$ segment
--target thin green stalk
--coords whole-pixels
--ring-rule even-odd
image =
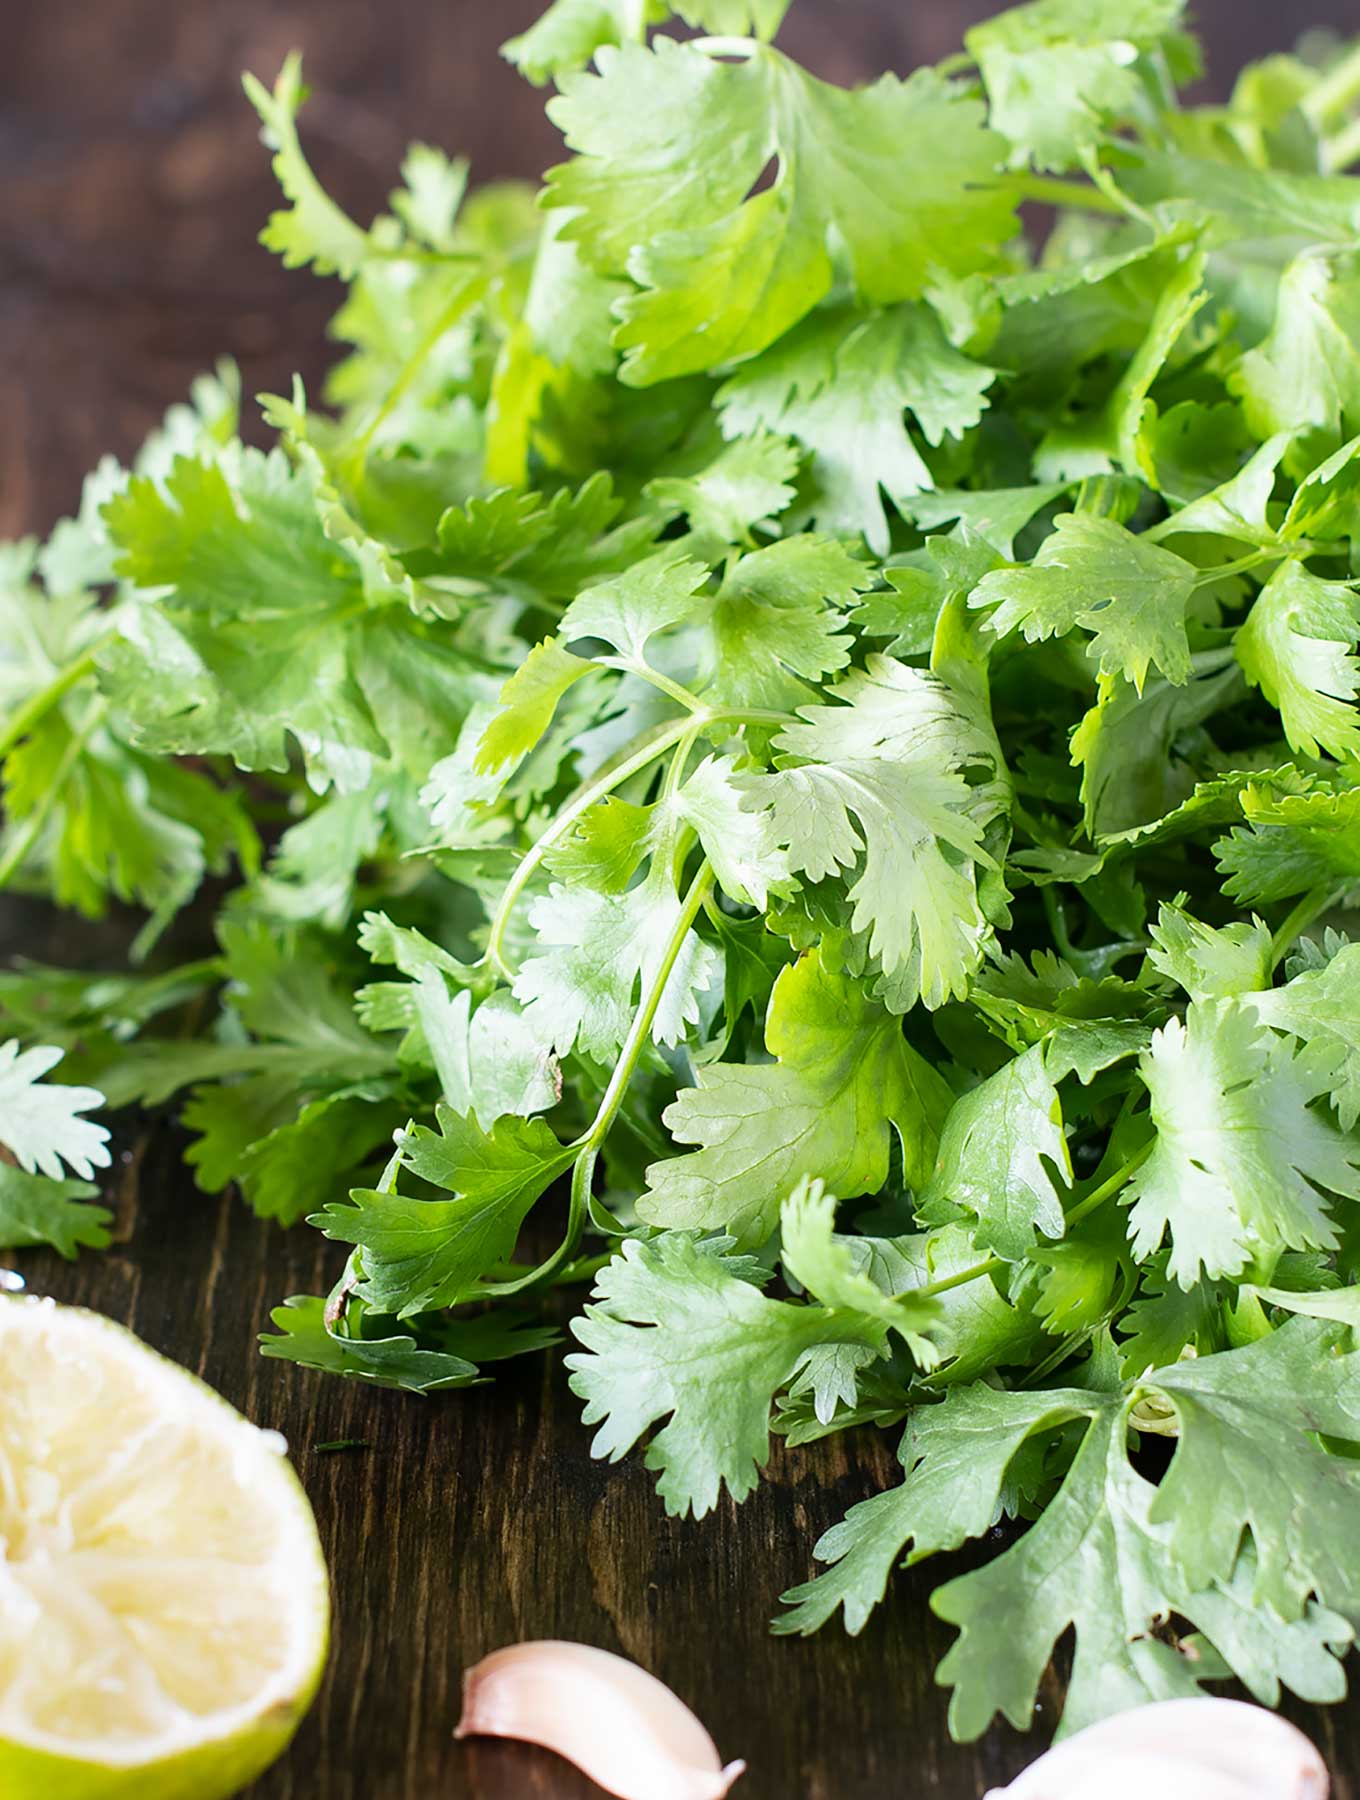
[[[655,687],[693,714],[705,713],[705,704],[688,689],[642,661],[620,656],[602,656],[594,659],[598,665],[631,674]]]
[[[1295,904],[1272,936],[1270,968],[1272,972],[1277,969],[1294,943],[1320,915],[1332,905],[1336,896],[1336,889],[1330,887],[1313,889],[1301,897]]]
[[[992,1256],[949,1277],[941,1279],[918,1288],[914,1288],[892,1297],[906,1299],[929,1299],[982,1278],[1007,1266],[1005,1260],[999,1257]]]
[[[1258,568],[1269,562],[1276,562],[1295,554],[1295,546],[1274,549],[1260,549],[1233,561],[1201,570],[1197,575],[1195,582],[1196,588],[1212,585],[1226,578]]]
[[[603,1143],[622,1103],[651,1030],[671,975],[695,920],[713,886],[715,873],[705,860],[693,878],[649,992],[633,1021],[593,1123],[583,1142],[583,1147],[598,1149]]]
[[[570,832],[576,822],[588,809],[634,775],[651,765],[682,739],[691,728],[690,718],[668,721],[645,736],[641,743],[607,766],[598,776],[583,786],[524,855],[503,891],[489,934],[483,960],[495,966],[508,980],[514,976],[504,957],[504,936],[516,903],[548,852]]]
[[[580,817],[592,806],[688,737],[696,738],[709,726],[725,722],[782,725],[790,723],[790,715],[770,709],[731,709],[703,710],[686,718],[663,722],[582,788],[526,852],[501,895],[482,961],[496,968],[507,981],[516,973],[505,960],[504,937],[516,903],[548,852],[567,835]]]
[[[1301,109],[1315,126],[1320,129],[1343,117],[1360,95],[1360,42],[1345,54],[1300,102]]]
[[[601,1149],[626,1094],[680,953],[715,878],[706,861],[695,875],[650,988],[632,1022],[594,1122],[577,1146],[579,1153],[572,1175],[567,1225],[561,1245],[546,1261],[514,1281],[487,1285],[486,1293],[504,1297],[555,1283],[576,1254],[588,1215],[594,1171]]]
[[[1156,1140],[1150,1139],[1108,1178],[1064,1215],[1068,1226],[1078,1222],[1093,1212],[1121,1189],[1150,1155]]]
[[[414,263],[438,266],[476,265],[482,263],[482,254],[476,251],[439,250],[409,246],[377,247],[370,245],[364,249],[364,261],[383,261],[395,263]]]
[[[612,1259],[612,1252],[575,1258],[562,1266],[553,1280],[553,1286],[577,1285],[593,1281],[595,1277]],[[512,1261],[496,1263],[487,1273],[493,1282],[516,1283],[521,1276],[538,1276],[538,1265],[530,1266]]]
[[[17,710],[7,725],[0,730],[0,758],[4,757],[69,691],[94,670],[97,652],[106,639],[102,638],[64,668],[45,686]]]
[[[708,36],[691,40],[690,48],[701,53],[715,57],[728,57],[747,58],[768,47],[755,38],[737,36]]]
[[[1009,176],[1007,186],[1022,200],[1058,207],[1069,207],[1126,217],[1127,209],[1114,197],[1091,183],[1024,173]]]
[[[1328,173],[1340,173],[1350,168],[1360,157],[1360,118],[1352,120],[1347,126],[1325,142],[1323,149],[1324,166]]]
[[[486,291],[487,279],[483,276],[464,283],[428,329],[391,384],[381,405],[346,453],[349,461],[355,465],[362,461],[377,431],[390,416],[419,373],[422,366],[443,335],[481,299]]]
[[[97,697],[89,708],[81,725],[72,735],[49,785],[41,799],[19,829],[0,861],[0,890],[4,889],[32,850],[60,797],[77,759],[107,710],[106,703]]]
[[[679,743],[667,772],[663,788],[663,798],[671,800],[682,784],[687,768],[688,762],[698,738],[706,727],[706,720],[697,717]]]

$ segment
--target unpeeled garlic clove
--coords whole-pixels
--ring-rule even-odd
[[[587,1645],[552,1640],[517,1644],[495,1652],[464,1673],[464,1711],[455,1736],[489,1735],[538,1743],[571,1761],[607,1792],[624,1800],[722,1800],[746,1766],[742,1761],[723,1766],[713,1741],[698,1719],[669,1688],[629,1660]]]
[[[1061,1742],[1027,1769],[1005,1790],[993,1790],[987,1800],[1133,1800],[1264,1800],[1326,1800],[1330,1788],[1325,1764],[1311,1742],[1293,1726],[1265,1708],[1206,1696],[1156,1703],[1114,1715]]]

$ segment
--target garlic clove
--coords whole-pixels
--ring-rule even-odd
[[[742,1761],[723,1766],[711,1737],[690,1709],[666,1686],[631,1661],[583,1644],[552,1640],[515,1644],[492,1654],[464,1673],[464,1712],[455,1734],[459,1738],[477,1735],[508,1737],[541,1745],[571,1761],[603,1789],[621,1800],[721,1800],[746,1767]]]
[[[1329,1790],[1326,1768],[1316,1749],[1302,1733],[1270,1710],[1235,1701],[1206,1697],[1156,1703],[1111,1716],[1057,1745],[1003,1790],[994,1790],[987,1800],[1108,1800],[1144,1800],[1151,1791],[1160,1800],[1326,1800]]]

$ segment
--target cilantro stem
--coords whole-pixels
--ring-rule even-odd
[[[514,975],[504,956],[504,938],[515,904],[549,850],[563,839],[586,811],[622,783],[649,766],[681,740],[691,728],[690,718],[667,721],[644,736],[638,744],[611,763],[593,780],[584,785],[531,846],[517,866],[503,892],[490,931],[483,960],[494,965],[509,980]]]
[[[1089,1215],[1121,1189],[1149,1156],[1156,1142],[1153,1137],[1131,1156],[1101,1184],[1065,1214],[1066,1224],[1070,1226]]]
[[[1268,563],[1296,554],[1295,546],[1256,550],[1233,561],[1200,570],[1195,582],[1197,588],[1211,585],[1225,578],[1249,571]]]
[[[649,992],[635,1015],[594,1121],[583,1142],[586,1152],[599,1151],[622,1103],[648,1038],[667,985],[694,922],[714,884],[714,871],[705,859],[692,880]]]
[[[74,731],[48,786],[38,803],[23,823],[0,860],[0,891],[4,888],[23,863],[39,837],[60,797],[76,761],[107,710],[106,702],[96,695],[78,729]]]
[[[708,36],[690,40],[690,48],[708,56],[720,57],[749,58],[767,47],[755,38],[738,36]]]
[[[547,1260],[514,1281],[489,1285],[486,1292],[504,1296],[555,1283],[576,1255],[589,1211],[592,1184],[599,1153],[624,1099],[676,963],[695,920],[714,882],[713,870],[705,860],[692,881],[651,986],[634,1017],[595,1119],[586,1135],[577,1142],[579,1152],[572,1176],[567,1225],[561,1245]]]
[[[382,403],[347,452],[347,460],[355,466],[362,461],[377,431],[390,416],[415,379],[425,361],[441,339],[484,295],[487,285],[486,276],[479,276],[463,283],[423,336],[390,385]]]
[[[594,659],[598,665],[629,673],[655,687],[693,714],[702,714],[706,710],[703,702],[687,688],[656,670],[644,661],[626,657],[603,656]]]
[[[1339,173],[1349,168],[1360,156],[1360,118],[1352,120],[1346,127],[1323,144],[1323,156],[1326,169],[1331,173]]]
[[[553,1282],[555,1286],[574,1285],[591,1281],[612,1259],[613,1251],[570,1260],[558,1270]],[[516,1281],[521,1276],[537,1276],[538,1268],[510,1261],[493,1265],[488,1274],[495,1283]]]
[[[1296,940],[1333,902],[1336,896],[1336,889],[1329,887],[1310,890],[1295,903],[1277,930],[1272,934],[1270,967],[1272,972],[1277,969]]]
[[[377,247],[370,245],[364,249],[364,261],[382,261],[394,263],[412,263],[441,266],[454,266],[480,263],[483,259],[479,252],[473,251],[439,250],[407,246],[395,247]]]
[[[1021,173],[1010,177],[1008,184],[1019,199],[1057,207],[1072,207],[1126,217],[1127,209],[1115,198],[1092,183]]]
[[[504,954],[504,938],[515,904],[550,849],[567,835],[579,818],[592,806],[689,736],[696,738],[708,726],[725,721],[761,724],[788,724],[789,714],[767,709],[732,709],[703,710],[683,719],[664,721],[612,762],[591,782],[582,787],[527,851],[504,889],[489,934],[482,962],[493,966],[509,981],[515,975]]]
[[[904,1292],[893,1298],[928,1299],[980,1279],[1007,1266],[1005,1260],[996,1256],[992,1256],[953,1275]]]
[[[1301,109],[1315,126],[1321,128],[1344,115],[1360,94],[1360,45],[1357,45],[1339,60],[1300,102]]]
[[[69,663],[42,689],[35,694],[17,710],[8,724],[0,732],[0,757],[5,756],[69,691],[94,670],[97,651],[105,640],[101,639],[80,656]]]

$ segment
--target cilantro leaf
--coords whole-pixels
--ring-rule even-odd
[[[1260,593],[1236,638],[1235,653],[1248,679],[1279,709],[1290,747],[1310,758],[1325,752],[1339,758],[1360,754],[1360,727],[1354,701],[1360,689],[1360,668],[1352,648],[1360,631],[1360,604],[1350,586],[1317,578],[1293,559],[1280,565]]]
[[[1162,903],[1157,922],[1150,927],[1149,963],[1160,973],[1179,984],[1193,999],[1217,999],[1248,995],[1256,1001],[1255,990],[1268,986],[1272,954],[1271,934],[1259,918],[1237,922],[1215,929],[1194,918],[1181,905]]]
[[[677,558],[663,551],[619,576],[581,594],[564,613],[561,632],[565,641],[595,637],[604,639],[626,658],[641,660],[650,636],[682,621],[697,608],[696,595],[708,572],[692,559]]]
[[[1032,159],[1039,168],[1069,169],[1108,134],[1111,123],[1142,111],[1144,91],[1135,62],[1137,53],[1155,50],[1180,19],[1184,0],[1142,0],[1131,7],[1110,0],[1094,5],[1075,0],[1032,0],[970,30],[964,38],[970,55],[975,58],[989,94],[991,124],[1011,141],[1013,164]]]
[[[738,1502],[751,1492],[769,1452],[769,1415],[774,1394],[790,1380],[801,1358],[816,1344],[847,1335],[822,1308],[770,1300],[760,1293],[751,1261],[722,1255],[722,1241],[703,1243],[683,1232],[669,1232],[647,1245],[629,1239],[597,1279],[594,1300],[571,1328],[585,1350],[568,1357],[572,1390],[585,1401],[584,1422],[599,1425],[592,1452],[616,1462],[654,1423],[669,1419],[651,1441],[643,1461],[659,1475],[657,1490],[669,1513],[702,1517],[716,1506],[724,1485]]]
[[[1200,574],[1185,560],[1133,533],[1113,519],[1090,513],[1062,514],[1030,565],[984,575],[969,603],[977,607],[996,606],[989,622],[999,637],[1018,630],[1030,643],[1060,636],[1079,627],[1091,632],[1101,674],[1125,677],[1141,694],[1150,665],[1175,684],[1188,682],[1192,669],[1185,617]]]
[[[73,1173],[89,1180],[95,1167],[108,1167],[111,1161],[106,1128],[80,1116],[91,1109],[104,1104],[104,1095],[94,1088],[43,1083],[42,1078],[63,1059],[61,1049],[40,1045],[21,1052],[17,1040],[0,1043],[0,1143],[10,1150],[23,1169],[59,1180],[65,1163]]]
[[[1274,324],[1267,338],[1243,357],[1233,383],[1243,401],[1249,424],[1262,436],[1311,426],[1339,437],[1347,420],[1360,421],[1360,279],[1353,256],[1337,256],[1321,247],[1304,252],[1286,269],[1280,281]]]
[[[521,966],[512,989],[539,1041],[564,1056],[577,1046],[587,1054],[608,1058],[620,1048],[627,1033],[636,992],[647,993],[658,979],[684,909],[664,857],[656,856],[644,883],[620,894],[602,893],[557,883],[529,909],[539,951]],[[654,1042],[676,1044],[699,1018],[699,998],[719,977],[719,962],[711,947],[691,929],[667,974],[651,1030]]]
[[[638,9],[626,0],[554,0],[529,29],[505,42],[501,51],[527,78],[540,86],[562,74],[586,67],[600,48],[626,42],[630,20],[639,16]],[[670,9],[658,0],[642,0],[641,24],[662,22]]]
[[[928,464],[905,426],[904,412],[910,409],[927,444],[939,446],[946,437],[961,438],[981,419],[996,372],[952,347],[930,308],[919,303],[867,316],[832,310],[818,314],[730,378],[718,394],[722,428],[727,436],[739,439],[762,429],[794,437],[809,451],[814,488],[808,510],[827,531],[862,532],[874,552],[884,554],[890,541],[882,494],[901,510],[910,511],[914,496],[935,485]]]
[[[944,1082],[903,1038],[900,1022],[827,967],[814,951],[786,969],[775,982],[765,1032],[765,1047],[776,1061],[756,1064],[717,1063],[697,1069],[697,1086],[683,1090],[663,1118],[675,1140],[701,1148],[650,1165],[647,1191],[637,1204],[640,1217],[659,1225],[728,1230],[742,1243],[759,1243],[770,1234],[783,1201],[803,1176],[820,1178],[830,1190],[848,1197],[877,1191],[887,1177],[891,1130],[898,1134],[909,1181],[921,1182],[932,1165],[949,1094]]]
[[[1345,1547],[1360,1518],[1360,1475],[1349,1458],[1331,1455],[1317,1444],[1315,1432],[1350,1440],[1360,1426],[1360,1381],[1355,1352],[1340,1354],[1333,1323],[1296,1317],[1256,1343],[1160,1371],[1154,1385],[1174,1404],[1180,1429],[1174,1458],[1151,1506],[1151,1520],[1170,1527],[1170,1547],[1192,1580],[1228,1580],[1246,1531],[1255,1551],[1252,1599],[1290,1621],[1304,1616],[1310,1596],[1352,1618],[1356,1610],[1356,1572]],[[1301,1512],[1311,1520],[1306,1534],[1295,1526]]]
[[[728,570],[703,622],[712,642],[702,692],[712,706],[792,711],[815,697],[815,682],[846,667],[851,642],[843,612],[872,581],[872,573],[833,540],[812,534],[800,534],[741,557]]]
[[[1100,676],[1096,702],[1076,727],[1070,741],[1071,762],[1082,769],[1081,795],[1088,834],[1096,841],[1115,839],[1164,820],[1196,792],[1198,785],[1194,750],[1203,747],[1196,730],[1243,696],[1241,672],[1212,652],[1192,658],[1192,677],[1180,685],[1155,676],[1140,690],[1121,676]]]
[[[790,480],[797,472],[800,459],[797,449],[785,439],[766,432],[736,440],[693,475],[661,477],[648,485],[647,496],[667,514],[687,514],[692,530],[704,539],[712,538],[723,544],[750,544],[755,530],[769,527],[776,516],[786,510],[796,495]]]
[[[558,640],[549,638],[535,646],[501,690],[498,709],[482,733],[475,766],[479,773],[496,774],[515,765],[536,745],[550,723],[558,703],[569,688],[591,672],[591,663],[564,650]]]
[[[1330,1649],[1347,1645],[1351,1628],[1335,1614],[1316,1606],[1292,1622],[1253,1602],[1251,1561],[1245,1556],[1226,1585],[1186,1579],[1154,1514],[1159,1491],[1132,1469],[1126,1458],[1123,1408],[1118,1399],[1097,1408],[1059,1493],[1020,1541],[982,1568],[957,1578],[935,1592],[931,1608],[961,1632],[940,1668],[940,1679],[952,1686],[950,1729],[961,1739],[977,1737],[997,1711],[1021,1729],[1028,1723],[1038,1684],[1054,1643],[1070,1624],[1076,1628],[1076,1652],[1063,1715],[1068,1732],[1125,1707],[1199,1692],[1204,1665],[1156,1636],[1152,1627],[1169,1613],[1179,1613],[1197,1626],[1260,1700],[1273,1705],[1284,1681],[1305,1696],[1323,1698],[1339,1693],[1340,1669]],[[1054,1583],[1050,1571],[1060,1564],[1065,1578]]]
[[[334,1330],[326,1316],[326,1302],[318,1297],[294,1295],[270,1313],[277,1332],[262,1334],[259,1341],[262,1355],[378,1386],[422,1394],[469,1386],[480,1378],[475,1364],[459,1356],[422,1346],[410,1335],[354,1336]]]
[[[355,1190],[351,1202],[329,1204],[311,1219],[328,1237],[358,1247],[362,1277],[356,1291],[372,1309],[404,1318],[454,1304],[474,1294],[479,1281],[496,1262],[509,1259],[526,1215],[548,1186],[574,1163],[575,1151],[565,1149],[543,1121],[507,1117],[485,1130],[472,1115],[462,1116],[441,1105],[437,1108],[438,1134],[420,1125],[398,1137],[404,1165],[415,1174],[456,1196],[448,1200],[410,1199],[394,1191]]]
[[[44,1244],[52,1246],[66,1259],[74,1259],[81,1247],[106,1248],[111,1241],[109,1228],[113,1215],[103,1206],[88,1204],[98,1196],[99,1189],[87,1182],[33,1174],[0,1160],[0,1248],[24,1248]]]
[[[794,1610],[774,1621],[775,1632],[811,1634],[843,1607],[846,1630],[857,1635],[884,1596],[893,1567],[958,1547],[988,1530],[1000,1516],[1006,1471],[1026,1438],[1085,1415],[1090,1397],[1056,1390],[1014,1395],[979,1385],[953,1391],[941,1405],[919,1410],[904,1435],[898,1453],[906,1474],[905,1482],[851,1508],[844,1521],[824,1533],[813,1554],[832,1568],[781,1596]]]
[[[1360,880],[1360,792],[1348,785],[1338,791],[1317,786],[1308,791],[1290,791],[1288,782],[1251,781],[1241,789],[1237,804],[1248,822],[1214,844],[1225,877],[1224,892],[1232,898],[1250,904],[1264,904],[1315,888],[1343,889]]]
[[[1360,1151],[1311,1105],[1332,1083],[1331,1061],[1322,1046],[1298,1051],[1265,1035],[1250,1009],[1230,1001],[1196,1001],[1189,1007],[1184,1025],[1173,1019],[1157,1033],[1139,1068],[1150,1094],[1157,1139],[1151,1155],[1126,1191],[1135,1251],[1140,1258],[1150,1255],[1170,1231],[1172,1276],[1188,1287],[1203,1268],[1209,1275],[1240,1274],[1258,1251],[1335,1246],[1337,1238],[1320,1190],[1360,1199]]]
[[[351,221],[322,189],[305,158],[298,137],[295,119],[308,94],[302,79],[301,57],[294,53],[286,59],[271,93],[251,74],[244,77],[245,91],[262,119],[262,140],[274,153],[274,171],[284,193],[292,204],[289,210],[274,213],[260,241],[283,258],[286,268],[312,265],[319,274],[337,274],[348,280],[356,274],[369,251],[369,235]]]
[[[751,778],[750,794],[772,811],[776,839],[787,847],[792,867],[817,882],[847,872],[852,925],[883,972],[883,993],[903,1012],[919,997],[934,1008],[964,989],[992,933],[979,896],[979,872],[993,866],[965,770],[998,774],[993,744],[944,681],[878,655],[833,690],[832,703],[802,709],[801,723],[787,727],[776,741],[787,765],[774,774]]]
[[[1246,994],[1245,999],[1261,1020],[1308,1045],[1316,1044],[1331,1073],[1329,1089],[1344,1131],[1351,1132],[1360,1116],[1360,945],[1345,944],[1322,967],[1297,974],[1283,986]]]
[[[974,1233],[978,1244],[1016,1262],[1035,1249],[1037,1230],[1054,1239],[1064,1235],[1063,1207],[1051,1170],[1070,1186],[1072,1174],[1057,1090],[1047,1069],[1045,1048],[1041,1043],[1006,1064],[1003,1069],[954,1102],[942,1132],[936,1168],[921,1200],[926,1209],[943,1200],[963,1206],[978,1215]]]
[[[469,672],[463,660],[422,639],[414,618],[395,624],[385,609],[408,598],[400,580],[365,556],[363,545],[339,545],[326,534],[314,479],[305,468],[291,469],[281,456],[244,451],[231,466],[180,460],[162,484],[136,478],[105,510],[123,576],[173,592],[173,598],[124,616],[124,629],[103,654],[102,669],[114,702],[137,721],[135,741],[157,751],[228,753],[245,769],[287,769],[285,738],[292,734],[319,779],[351,791],[368,784],[374,761],[390,749],[374,712],[383,706],[379,682],[408,647],[421,641],[424,667],[417,687],[401,667],[395,677],[408,711],[415,702],[430,725],[425,743],[451,743],[450,727],[468,708]],[[237,547],[248,520],[249,554]]]
[[[931,1298],[904,1293],[885,1293],[863,1266],[865,1241],[855,1237],[838,1237],[834,1231],[836,1200],[820,1182],[803,1179],[781,1209],[781,1259],[787,1272],[818,1301],[829,1308],[862,1314],[897,1332],[907,1342],[923,1369],[935,1366],[939,1354],[923,1333],[939,1317],[941,1309]]]
[[[623,379],[644,384],[756,355],[806,315],[831,290],[837,273],[827,242],[833,232],[857,292],[872,305],[919,296],[936,267],[962,274],[987,262],[1012,227],[1011,201],[989,179],[997,157],[979,107],[929,71],[854,92],[828,87],[768,48],[733,64],[662,37],[649,50],[633,45],[600,51],[598,74],[568,75],[549,111],[578,157],[549,174],[551,203],[576,214],[565,228],[603,272],[632,273],[642,291],[621,301],[618,343],[626,352]],[[911,186],[893,180],[899,144],[921,146]],[[751,192],[771,157],[778,163],[774,185]]]
[[[776,846],[774,822],[770,814],[750,808],[731,759],[709,757],[694,770],[671,802],[675,814],[694,830],[723,890],[733,898],[764,910],[771,888],[786,885],[790,879],[787,855]]]

